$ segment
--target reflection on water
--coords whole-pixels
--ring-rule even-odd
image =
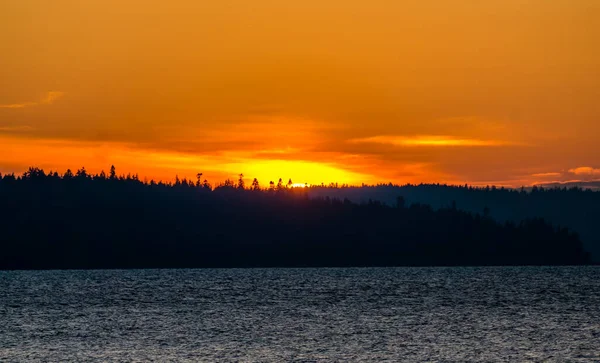
[[[273,361],[433,361],[456,362],[479,361],[600,361],[600,267],[527,268],[393,268],[371,269],[253,269],[0,272],[0,360],[13,361],[209,361]]]

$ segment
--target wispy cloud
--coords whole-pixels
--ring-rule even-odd
[[[57,91],[51,91],[47,93],[47,94],[42,100],[40,103],[43,104],[52,104],[59,99],[65,96],[65,92]]]
[[[536,173],[531,175],[531,176],[539,178],[550,177],[557,177],[562,176],[562,173],[556,172],[548,172],[544,173]]]
[[[18,109],[33,106],[37,105],[37,103],[33,102],[24,102],[26,103],[10,104],[6,104],[0,105],[0,108],[7,109]]]
[[[573,184],[574,186],[578,183],[598,182],[600,175],[600,168],[595,168],[587,166],[583,166],[560,171],[561,172],[547,172],[531,174],[531,177],[539,179],[537,181],[533,181],[530,185],[552,185],[557,186],[569,184]]]
[[[350,143],[367,143],[386,144],[395,146],[416,147],[454,147],[499,146],[511,144],[506,142],[494,140],[488,140],[468,138],[462,138],[445,135],[428,135],[406,136],[396,136],[391,135],[387,136],[374,136],[370,137],[353,139],[349,140]]]
[[[23,108],[36,106],[41,105],[50,105],[62,97],[66,94],[64,92],[56,91],[49,91],[39,102],[27,102],[12,104],[0,104],[0,108],[7,109],[19,109]]]
[[[33,130],[35,129],[29,126],[0,126],[0,132],[28,132]]]
[[[571,169],[570,168],[569,173],[570,173],[581,176],[600,176],[600,168],[584,167],[579,167]]]

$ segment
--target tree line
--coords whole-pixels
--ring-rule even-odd
[[[524,219],[539,217],[556,225],[567,226],[578,233],[586,249],[591,252],[594,260],[600,263],[600,231],[597,224],[600,219],[600,191],[577,187],[555,186],[549,187],[539,186],[516,188],[509,188],[489,186],[479,187],[468,185],[450,185],[436,184],[402,185],[381,184],[372,186],[365,185],[360,187],[312,187],[308,192],[310,197],[319,198],[326,197],[342,199],[347,198],[356,203],[367,202],[371,200],[377,200],[389,205],[394,205],[397,197],[402,196],[409,203],[420,203],[430,205],[435,209],[446,208],[455,205],[459,209],[474,213],[488,213],[490,217],[502,223],[508,221],[516,223]]]
[[[337,266],[529,265],[585,264],[591,261],[577,234],[566,228],[553,225],[540,218],[529,218],[518,221],[497,222],[487,213],[474,213],[458,209],[455,204],[438,209],[421,203],[408,203],[405,197],[398,195],[393,204],[373,200],[357,203],[342,198],[310,197],[310,188],[292,188],[292,181],[272,183],[264,190],[257,181],[246,187],[242,174],[237,181],[230,180],[212,185],[198,173],[196,180],[177,179],[172,183],[143,181],[136,175],[118,176],[113,166],[109,172],[91,175],[83,168],[62,174],[31,168],[22,175],[7,174],[0,177],[0,269],[218,267]]]

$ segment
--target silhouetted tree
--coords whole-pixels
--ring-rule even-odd
[[[85,167],[80,168],[82,169],[78,169],[75,176],[79,179],[86,179],[88,176],[87,172],[85,168]]]
[[[239,174],[238,185],[237,184],[238,189],[244,189],[245,187],[245,183],[243,179],[244,175],[243,174]]]
[[[260,187],[259,182],[257,178],[254,178],[251,186],[253,191],[259,191],[260,189]]]
[[[235,188],[235,184],[234,181],[228,178],[228,179],[225,180],[222,186],[226,188]]]

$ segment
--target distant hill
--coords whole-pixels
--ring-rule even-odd
[[[576,182],[572,182],[550,183],[540,184],[539,187],[550,188],[567,188],[569,189],[574,188],[587,189],[595,191],[600,191],[600,181],[578,181]]]
[[[480,214],[486,209],[491,217],[501,222],[510,221],[516,222],[527,218],[540,217],[556,225],[570,227],[579,233],[586,249],[590,251],[594,260],[600,262],[600,191],[572,186],[568,187],[564,185],[549,187],[538,187],[518,189],[509,189],[492,187],[478,188],[467,186],[452,186],[431,184],[398,186],[388,185],[337,188],[313,187],[308,190],[309,197],[347,198],[355,203],[365,203],[371,200],[394,205],[398,196],[402,196],[407,204],[418,203],[431,205],[434,209],[445,208],[455,204],[458,209]],[[587,186],[598,185],[598,182],[582,183]]]
[[[346,199],[308,198],[318,190],[290,189],[281,186],[268,190],[249,190],[229,181],[214,190],[201,183],[184,180],[171,184],[141,182],[137,177],[117,177],[113,170],[110,175],[89,175],[84,169],[59,175],[32,168],[22,176],[4,176],[0,182],[0,269],[59,269],[196,267],[337,266],[512,265],[574,265],[591,263],[577,235],[565,228],[557,228],[539,219],[529,219],[513,223],[497,223],[485,212],[476,214],[458,210],[453,205],[437,210],[422,204],[406,204],[403,198],[397,198],[393,207],[374,202],[359,205]]]

